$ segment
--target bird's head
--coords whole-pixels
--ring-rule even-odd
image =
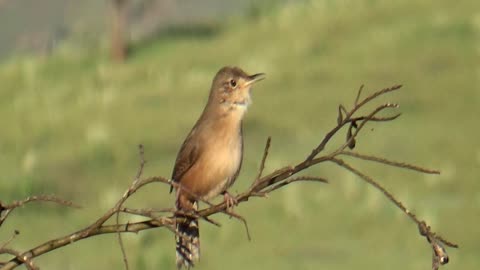
[[[245,112],[248,106],[251,102],[250,92],[253,84],[265,78],[265,74],[261,73],[249,75],[241,69],[237,67],[224,67],[219,70],[213,80],[209,101],[220,105],[224,110],[233,111]]]

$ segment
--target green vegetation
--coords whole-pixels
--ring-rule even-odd
[[[384,184],[438,232],[460,244],[461,250],[450,250],[451,262],[445,269],[478,269],[480,265],[478,230],[480,203],[478,120],[480,100],[479,77],[480,19],[479,6],[472,1],[364,1],[313,1],[265,10],[252,10],[250,17],[228,22],[210,35],[173,35],[136,46],[131,59],[123,66],[110,63],[103,49],[79,50],[72,44],[66,44],[49,58],[17,57],[0,66],[0,188],[2,201],[9,201],[33,194],[48,193],[72,200],[85,207],[73,210],[45,204],[32,205],[17,210],[1,228],[0,239],[7,239],[15,228],[22,232],[11,245],[22,250],[85,226],[114,203],[130,183],[138,165],[137,143],[145,144],[147,164],[145,175],[170,175],[178,147],[203,108],[213,75],[222,65],[238,65],[250,72],[266,72],[268,77],[256,87],[245,123],[246,153],[243,171],[232,191],[240,191],[252,181],[258,167],[266,137],[272,135],[272,148],[266,171],[297,161],[306,155],[335,123],[337,104],[352,104],[357,88],[362,84],[370,91],[400,83],[405,85],[402,91],[389,97],[388,101],[398,101],[403,114],[396,122],[372,126],[357,140],[358,151],[416,163],[442,170],[441,176],[428,176],[362,162],[356,164]],[[343,170],[330,166],[315,169],[308,173],[325,175],[332,180],[329,186],[312,183],[293,185],[266,199],[257,199],[239,207],[237,211],[248,219],[253,240],[249,243],[239,222],[223,217],[215,217],[224,225],[220,228],[202,223],[202,260],[198,269],[429,269],[431,253],[424,239],[418,236],[416,227],[378,192]],[[114,234],[79,242],[35,260],[43,269],[122,269],[121,253]],[[166,230],[152,230],[124,237],[132,269],[174,269],[174,236]],[[139,193],[129,205],[140,207],[171,207],[174,199],[166,186],[153,185]]]

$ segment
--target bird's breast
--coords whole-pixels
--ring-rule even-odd
[[[205,200],[208,200],[216,196],[228,188],[234,181],[242,161],[243,151],[242,145],[243,141],[240,129],[215,130],[217,132],[210,132],[210,136],[203,138],[203,142],[202,153],[199,159],[184,177],[182,183],[189,187],[193,193]]]
[[[211,149],[208,149],[205,158],[208,161],[203,164],[209,164],[211,165],[203,169],[206,171],[204,180],[206,189],[203,195],[206,200],[216,196],[227,188],[232,184],[241,164],[242,158],[242,138],[240,134],[237,134],[228,138],[217,138],[217,141],[211,143]]]

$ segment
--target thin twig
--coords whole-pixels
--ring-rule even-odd
[[[19,201],[15,201],[10,204],[5,205],[1,205],[2,209],[11,209],[22,206],[28,203],[33,202],[39,201],[42,202],[52,202],[61,205],[76,208],[80,208],[82,207],[70,201],[62,199],[53,195],[36,195],[34,196],[30,196],[24,199]]]
[[[408,216],[419,226],[423,221],[419,220],[417,216],[412,212],[405,207],[399,200],[394,197],[394,195],[387,190],[375,180],[369,176],[361,172],[342,160],[337,158],[332,158],[331,161],[344,168],[345,168],[353,173],[375,188],[380,191],[391,201],[399,208]],[[447,241],[453,247],[458,247],[458,245]],[[439,240],[444,238],[441,238],[438,236]]]
[[[387,88],[383,89],[374,93],[367,97],[355,106],[346,114],[345,118],[341,124],[337,124],[337,126],[333,128],[330,132],[328,132],[320,143],[316,148],[312,150],[311,154],[307,158],[307,160],[312,160],[322,151],[323,151],[326,145],[330,140],[347,122],[351,122],[351,119],[355,112],[369,102],[377,97],[390,92],[400,89],[402,85],[397,85]],[[376,112],[370,117],[370,121]],[[397,115],[394,119],[398,117]]]
[[[399,90],[402,86],[403,85],[397,85],[387,88],[385,88],[372,94],[368,96],[354,107],[350,112],[349,115],[349,117],[353,115],[356,111],[372,100],[380,96],[393,91]]]
[[[379,106],[363,119],[359,125],[355,128],[355,130],[342,146],[338,147],[335,151],[329,154],[329,156],[333,156],[337,155],[341,152],[343,151],[354,142],[354,141],[359,133],[363,128],[376,114],[381,112],[383,110],[389,108],[397,108],[399,104],[387,103],[380,106]]]
[[[14,230],[14,232],[8,240],[4,242],[0,248],[1,249],[2,249],[9,245],[15,238],[19,233],[19,231],[18,230]]]
[[[287,185],[294,182],[303,181],[309,181],[325,183],[329,183],[330,182],[326,179],[321,177],[311,176],[298,176],[300,177],[296,177],[288,179],[266,189],[261,192],[267,194],[269,193]]]
[[[364,87],[364,85],[362,84],[359,89],[357,93],[356,100],[355,98],[354,106],[358,106],[358,102],[360,98],[362,91]]]
[[[150,217],[150,218],[155,216],[154,213],[175,213],[176,209],[175,208],[155,209],[151,208],[143,209],[136,209],[124,207],[118,211],[134,215],[142,216],[146,217]]]
[[[392,161],[384,158],[380,158],[375,156],[362,154],[354,152],[348,151],[342,151],[338,153],[340,154],[338,155],[345,155],[357,158],[364,160],[372,161],[392,166],[411,170],[428,174],[440,174],[439,170],[434,170],[407,163],[401,162]]]
[[[394,120],[400,116],[401,116],[401,113],[399,113],[392,116],[380,117],[371,117],[370,116],[369,121],[373,122],[377,122],[390,121]],[[351,118],[346,122],[356,122],[364,120],[368,117],[366,116],[362,116],[360,117]]]
[[[252,185],[255,185],[261,177],[265,167],[265,163],[269,152],[269,150],[271,143],[271,138],[270,135],[267,139],[264,150],[263,156],[261,161],[259,170],[254,182],[253,183]]]
[[[30,196],[22,200],[16,201],[9,204],[4,204],[0,201],[0,227],[14,209],[18,208],[28,203],[35,202],[52,202],[64,206],[76,208],[80,208],[80,206],[70,201],[62,199],[53,195],[37,195],[33,196]]]
[[[121,249],[122,257],[125,267],[126,270],[129,270],[129,266],[128,259],[124,245],[123,240],[121,236],[121,231],[118,231],[117,233],[117,237],[120,248]],[[116,223],[118,226],[119,222],[119,213],[121,212],[117,212],[116,215]]]
[[[144,157],[144,148],[143,144],[139,144],[139,154],[140,162],[138,170],[132,185],[133,188],[137,186],[141,179],[146,161]],[[121,232],[120,231],[117,233],[119,245],[122,253],[122,256],[125,267],[126,270],[129,270],[129,266],[128,259],[125,248],[123,240],[121,236]],[[123,207],[122,206],[126,199],[120,201],[115,208],[116,208],[116,223],[118,226],[119,222],[119,219],[120,213],[119,209]],[[123,197],[128,197],[130,193],[127,191],[124,195]]]
[[[388,191],[382,186],[372,178],[365,174],[359,171],[341,159],[335,158],[333,158],[330,160],[340,166],[345,168],[361,178],[363,180],[374,187],[380,191],[399,208],[412,219],[415,223],[419,224],[420,222],[416,216],[411,212],[398,200]]]
[[[250,234],[248,225],[247,220],[240,215],[237,214],[232,211],[228,210],[223,211],[228,215],[237,219],[241,221],[244,225],[245,231],[246,231],[246,235],[248,240],[251,241],[251,236]]]

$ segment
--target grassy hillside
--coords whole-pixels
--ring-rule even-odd
[[[34,205],[18,210],[1,228],[0,239],[7,239],[15,228],[22,232],[11,246],[24,249],[83,227],[112,205],[130,183],[138,165],[137,144],[144,143],[148,162],[145,174],[169,176],[180,144],[203,108],[213,75],[223,65],[238,65],[250,72],[266,72],[268,77],[254,89],[253,102],[245,121],[246,151],[243,171],[232,191],[240,191],[249,184],[256,172],[266,137],[272,134],[273,140],[266,171],[301,160],[335,123],[338,103],[351,104],[361,83],[370,91],[400,83],[405,85],[403,90],[385,100],[400,102],[401,119],[392,123],[372,126],[358,141],[358,150],[441,169],[441,176],[426,176],[362,162],[356,165],[377,178],[438,231],[461,245],[461,249],[450,251],[451,262],[445,269],[476,269],[480,266],[478,228],[480,204],[479,181],[480,149],[477,142],[480,98],[479,80],[480,6],[472,1],[361,1],[314,1],[277,8],[252,16],[227,22],[209,35],[174,35],[136,46],[130,62],[122,65],[111,64],[104,49],[77,50],[74,44],[67,43],[50,58],[15,58],[0,66],[0,194],[2,202],[40,193],[55,194],[83,205],[81,210],[69,210],[49,205]],[[331,185],[299,184],[278,192],[266,200],[257,199],[236,209],[248,219],[253,240],[249,243],[239,222],[218,216],[223,225],[220,229],[202,223],[202,260],[197,269],[429,269],[431,252],[413,224],[376,191],[346,172],[330,166],[317,168],[308,173],[329,176]],[[43,269],[121,269],[123,261],[114,235],[85,240],[35,260]],[[133,269],[174,269],[174,237],[164,229],[124,237]],[[174,199],[165,186],[156,185],[138,194],[130,206],[171,207]]]

